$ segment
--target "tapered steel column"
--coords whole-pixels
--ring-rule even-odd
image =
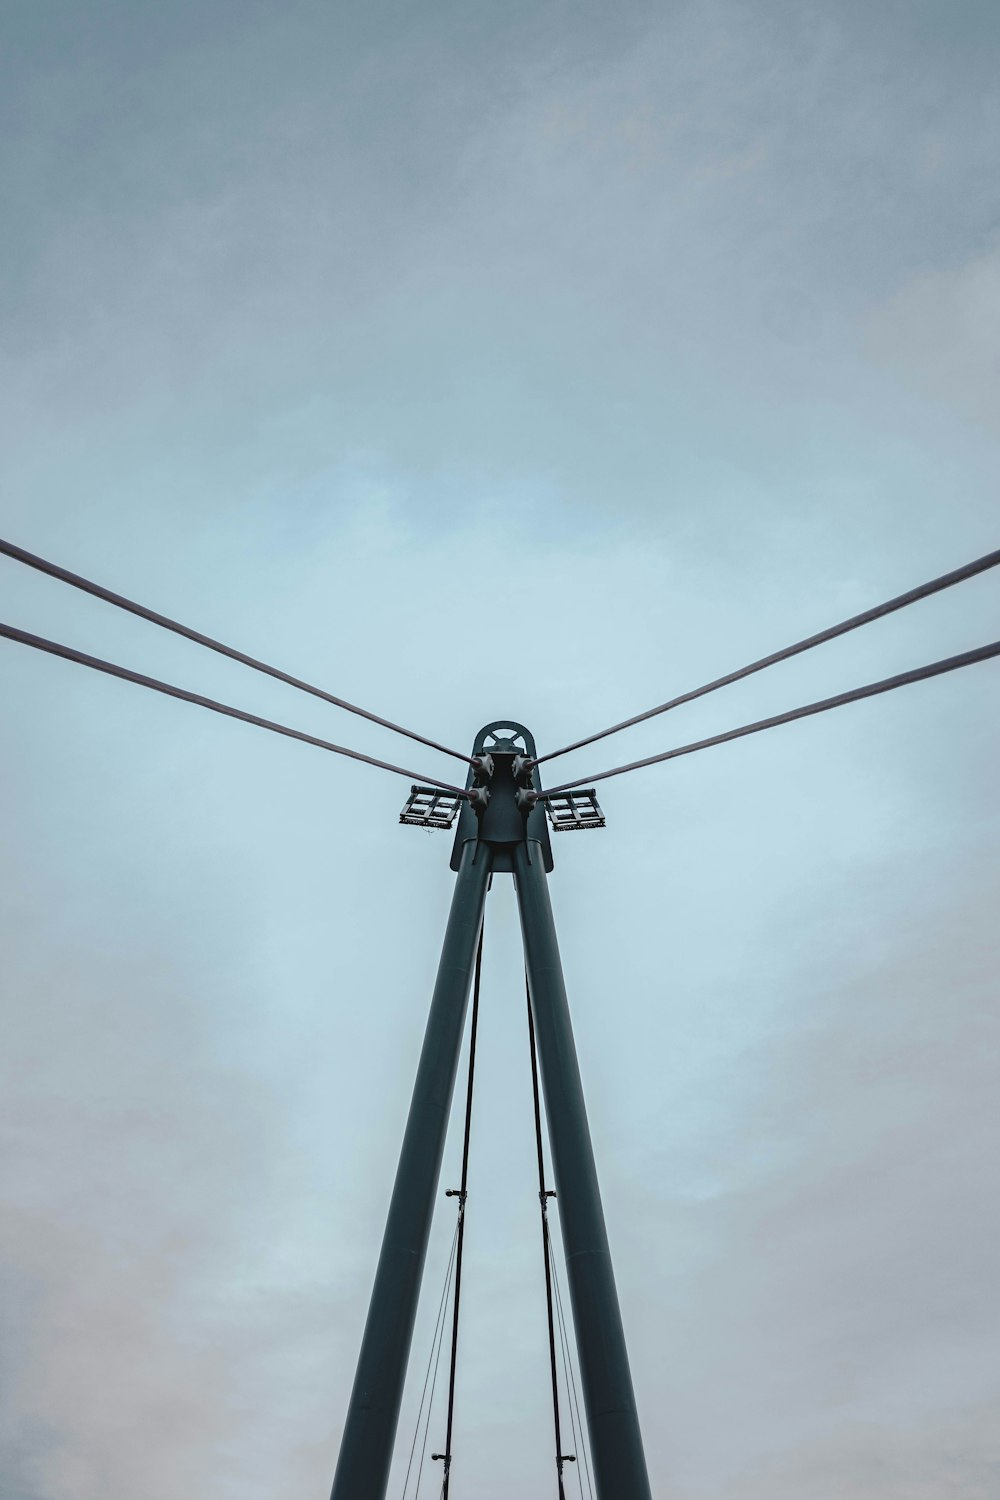
[[[538,843],[530,839],[514,849],[514,869],[562,1231],[598,1500],[650,1500],[650,1491],[584,1099],[544,866]]]
[[[464,845],[398,1166],[332,1492],[332,1500],[383,1500],[387,1485],[405,1375],[434,1204],[492,858],[491,848],[471,837]]]

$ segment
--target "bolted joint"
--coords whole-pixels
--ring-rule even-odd
[[[475,785],[482,786],[489,782],[494,775],[495,765],[492,755],[488,754],[473,756],[472,762]]]
[[[466,795],[477,817],[482,815],[486,810],[490,796],[489,790],[484,787],[473,787],[467,791]]]
[[[530,787],[535,763],[531,757],[521,754],[515,754],[512,764],[512,771],[515,782],[522,787]]]
[[[515,793],[517,809],[525,816],[531,813],[537,804],[538,800],[538,793],[531,788],[519,788]]]

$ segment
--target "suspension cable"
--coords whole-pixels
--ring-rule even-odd
[[[568,1397],[575,1444],[583,1452],[583,1466],[586,1476],[588,1493],[593,1500],[593,1487],[587,1450],[588,1446],[580,1404],[569,1336],[555,1258],[553,1258],[553,1275],[555,1296]],[[583,1493],[583,1483],[578,1464],[578,1477],[580,1481],[581,1498]]]
[[[444,1331],[444,1320],[442,1319],[432,1380],[431,1385],[419,1465],[414,1496],[414,1500],[418,1500],[423,1476],[430,1423],[443,1343]],[[448,1289],[446,1285],[446,1295]]]
[[[227,645],[132,600],[0,538],[0,553],[45,574],[251,668],[424,745],[465,762],[470,762],[470,757],[423,736]]]
[[[480,995],[483,943],[483,927],[481,925],[475,965],[467,1089],[460,1188],[458,1194],[457,1252],[456,1260],[445,1451],[443,1455],[444,1473],[442,1488],[443,1500],[448,1500],[450,1489],[450,1476],[453,1453],[452,1444],[463,1254],[474,1079]]]
[[[421,780],[465,799],[469,796],[466,790],[351,749],[342,746],[156,679],[5,624],[0,623],[0,636],[55,656],[221,714],[346,757],[413,779]]]
[[[436,1376],[435,1348],[440,1359],[440,1346],[439,1333],[443,1333],[445,1307],[452,1274],[457,1242],[457,1225],[454,1233],[431,1344],[431,1349],[422,1389],[408,1463],[402,1491],[403,1500],[405,1500],[420,1432],[428,1386],[433,1368]],[[425,1426],[424,1447],[425,1452],[427,1439]],[[428,1423],[430,1415],[430,1407],[428,1407]]]
[[[525,981],[532,1080],[535,1131],[545,1283],[556,1464],[559,1500],[566,1500],[563,1475],[564,1458],[562,1444],[552,1286],[552,1261],[547,1209],[550,1194],[545,1185],[545,1179],[536,1042],[527,971]]]
[[[1000,564],[1000,548],[948,573],[862,612],[824,630],[648,710],[537,758],[536,765],[583,747],[740,680],[781,661],[833,639],[988,570]]]
[[[547,799],[577,787],[672,759],[886,692],[990,659],[1000,655],[1000,640],[976,649],[918,668],[767,718],[694,742],[637,760],[594,775],[579,778],[539,793],[539,800]]]

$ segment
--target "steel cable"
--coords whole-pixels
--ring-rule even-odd
[[[402,1493],[403,1500],[407,1492],[423,1415],[427,1389],[433,1367],[436,1375],[435,1348],[439,1362],[440,1354],[440,1334],[443,1338],[444,1315],[448,1291],[450,1287],[458,1235],[458,1229],[456,1225],[432,1339],[429,1360],[425,1375]],[[425,1453],[427,1437],[425,1427],[424,1448]],[[430,1407],[428,1407],[427,1419],[429,1425]]]
[[[442,1319],[438,1339],[437,1352],[427,1408],[427,1414],[422,1446],[420,1463],[417,1472],[417,1477],[414,1500],[418,1500],[423,1476],[430,1423],[432,1414],[434,1396],[439,1370],[444,1334],[444,1319]],[[450,1286],[451,1273],[454,1263],[454,1247],[447,1280],[446,1285],[445,1296]],[[457,1242],[457,1227],[456,1229],[456,1244]]]
[[[466,790],[292,728],[148,676],[8,625],[0,623],[0,636],[32,648],[192,704],[351,759],[384,769],[412,780],[421,780],[465,799],[469,796]]]
[[[1000,655],[1000,640],[985,646],[915,669],[764,719],[619,766],[597,774],[581,777],[538,793],[539,800],[544,800],[578,787],[669,760],[870,697],[990,659]]]
[[[359,716],[426,746],[468,763],[471,758],[369,711],[208,636],[9,542],[0,538],[0,552],[10,558],[229,658],[353,714]]]
[[[583,1500],[583,1477],[581,1466],[586,1470],[588,1496],[593,1500],[593,1491],[587,1454],[587,1439],[581,1414],[569,1337],[564,1311],[556,1264],[554,1258],[552,1265],[555,1297],[564,1367],[564,1373],[575,1448],[577,1449],[577,1471],[581,1496]],[[583,1465],[579,1462],[582,1453]]]
[[[444,1474],[441,1493],[444,1500],[448,1500],[450,1484],[460,1307],[462,1282],[465,1218],[467,1195],[473,1097],[480,998],[484,929],[481,925],[475,965],[470,1033],[470,1043],[460,1189],[455,1268],[452,1331],[444,1459]]]
[[[578,749],[682,705],[853,630],[984,572],[1000,564],[1000,548],[950,572],[847,619],[839,623],[666,702],[538,758],[534,764],[539,764]]]

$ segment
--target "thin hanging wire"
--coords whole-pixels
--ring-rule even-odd
[[[593,1488],[588,1453],[588,1442],[581,1412],[575,1372],[555,1258],[553,1258],[553,1275],[556,1303],[564,1362],[564,1367],[568,1370],[567,1389],[575,1440],[578,1452],[582,1451],[588,1493],[593,1500]],[[575,1407],[575,1421],[572,1420]],[[579,1461],[576,1469],[580,1472]]]
[[[572,789],[685,755],[886,692],[1000,656],[1000,640],[976,649],[915,669],[767,718],[694,742],[637,760],[594,775],[581,777],[538,793],[539,800],[544,800]]]
[[[424,1379],[402,1493],[402,1500],[405,1500],[420,1432],[428,1386],[433,1368],[436,1376],[437,1364],[440,1358],[441,1337],[443,1333],[447,1296],[451,1283],[452,1270],[456,1251],[458,1232],[456,1225],[432,1339],[429,1359]],[[430,1415],[430,1404],[426,1410],[428,1424]],[[424,1451],[426,1450],[426,1426],[425,1424]],[[431,1403],[433,1399],[433,1386],[431,1392]],[[435,1360],[435,1348],[438,1352]]]
[[[581,1448],[582,1423],[578,1430],[578,1411],[575,1415],[572,1399],[571,1370],[568,1342],[564,1325],[561,1305],[557,1293],[556,1304],[563,1368],[563,1373],[575,1452]],[[581,1499],[583,1500],[583,1487],[582,1464],[577,1462],[577,1476]]]
[[[418,1469],[414,1500],[419,1500],[419,1496],[426,1459],[426,1453],[433,1403],[440,1363],[440,1358],[443,1346],[444,1328],[444,1321],[442,1321],[427,1410],[427,1415],[421,1452],[420,1464]]]
[[[469,796],[466,790],[306,733],[156,679],[5,624],[0,623],[0,636],[32,648],[192,704],[351,759],[384,769],[412,780],[420,780],[465,799]]]
[[[694,700],[896,611],[971,578],[1000,564],[1000,548],[952,571],[734,671],[605,729],[537,758],[534,764],[539,764],[590,744]]]
[[[532,1081],[535,1134],[545,1283],[555,1450],[559,1500],[565,1500],[562,1441],[558,1384],[556,1342],[553,1309],[552,1282],[552,1261],[547,1209],[549,1194],[545,1184],[545,1179],[536,1042],[527,971],[525,971],[525,985]]]
[[[480,996],[484,926],[484,922],[480,927],[474,975],[469,1060],[460,1188],[458,1194],[459,1199],[452,1331],[443,1478],[441,1495],[447,1500],[450,1492],[450,1477],[453,1454],[452,1445],[464,1239],[473,1096]]]
[[[227,645],[115,592],[0,538],[0,553],[45,574],[251,668],[435,750],[468,763],[470,757],[423,736]]]

